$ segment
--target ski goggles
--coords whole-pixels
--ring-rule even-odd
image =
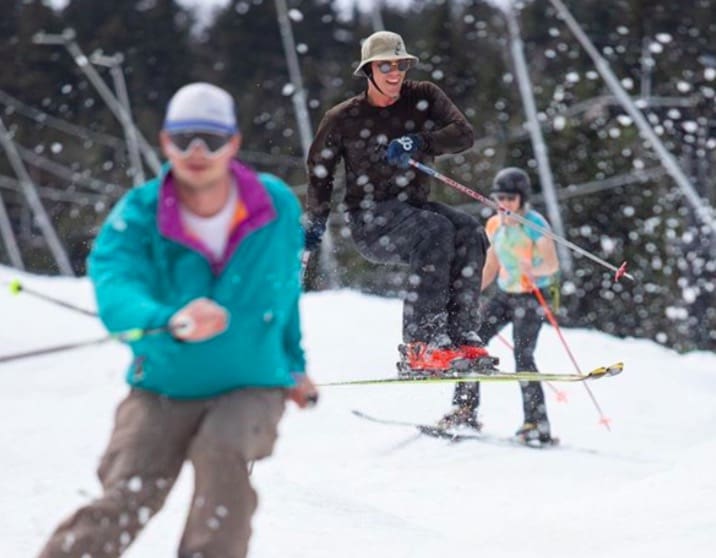
[[[207,132],[174,132],[168,134],[169,140],[172,146],[180,155],[184,157],[188,156],[193,149],[198,146],[202,146],[204,150],[209,157],[214,157],[218,156],[228,148],[233,135],[211,133]]]
[[[396,69],[401,72],[407,71],[412,65],[412,60],[403,59],[402,60],[392,61],[383,61],[378,63],[378,68],[381,73],[387,74]]]
[[[517,200],[518,198],[518,194],[500,193],[493,195],[494,199],[495,199],[500,202],[509,201],[507,202],[512,202]]]

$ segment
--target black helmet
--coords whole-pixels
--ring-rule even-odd
[[[492,193],[500,193],[519,194],[521,198],[520,201],[520,208],[528,201],[531,191],[531,185],[529,177],[527,173],[521,169],[516,167],[507,167],[498,172],[493,181],[492,189]]]

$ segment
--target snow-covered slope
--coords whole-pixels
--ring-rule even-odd
[[[250,554],[256,558],[401,558],[429,558],[442,556],[627,558],[710,557],[716,548],[716,476],[712,473],[716,452],[716,355],[708,353],[677,354],[647,341],[613,338],[593,331],[568,330],[564,333],[583,369],[622,360],[627,364],[623,375],[588,384],[612,423],[611,433],[598,423],[598,416],[583,385],[553,385],[566,393],[569,402],[561,404],[546,386],[553,431],[562,438],[562,447],[541,451],[471,442],[456,444],[417,436],[410,428],[374,424],[352,416],[350,409],[359,409],[383,418],[432,422],[449,408],[451,387],[439,385],[323,388],[321,404],[313,411],[288,410],[274,457],[256,465],[252,478],[261,496]],[[32,557],[60,519],[99,490],[94,471],[111,427],[114,407],[126,391],[122,378],[128,355],[125,348],[115,343],[0,365],[2,423],[0,427],[0,557]],[[342,291],[308,295],[303,298],[304,333],[312,375],[318,381],[393,375],[401,319],[399,302]],[[14,296],[0,291],[0,354],[103,335],[98,321],[23,295]],[[128,552],[130,558],[174,556],[191,491],[191,470],[187,466],[166,507]],[[481,417],[488,432],[509,436],[522,420],[518,385],[485,384]],[[87,281],[20,276],[26,285],[92,309],[92,291]],[[537,359],[543,371],[573,371],[553,329],[543,329]],[[506,349],[496,341],[491,347],[507,367],[514,365]],[[6,268],[0,268],[0,282],[18,275]]]

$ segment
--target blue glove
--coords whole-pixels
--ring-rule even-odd
[[[392,140],[389,142],[386,153],[386,157],[389,164],[403,168],[408,168],[410,165],[409,161],[415,153],[421,150],[424,146],[424,142],[418,134],[410,134]]]
[[[304,230],[305,240],[305,250],[312,252],[316,250],[319,246],[324,232],[326,228],[326,221],[309,221],[306,225]]]

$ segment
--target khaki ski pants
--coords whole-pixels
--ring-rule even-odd
[[[103,496],[76,511],[57,528],[40,554],[40,558],[107,558],[120,556],[152,516],[160,510],[186,459],[191,460],[195,475],[195,488],[190,510],[178,551],[178,558],[242,558],[246,556],[251,532],[251,519],[257,505],[257,496],[249,481],[248,463],[271,455],[277,435],[277,426],[285,408],[285,389],[250,389],[233,391],[214,398],[198,400],[173,400],[149,392],[133,389],[117,408],[114,429],[98,470],[98,475],[103,487]]]

